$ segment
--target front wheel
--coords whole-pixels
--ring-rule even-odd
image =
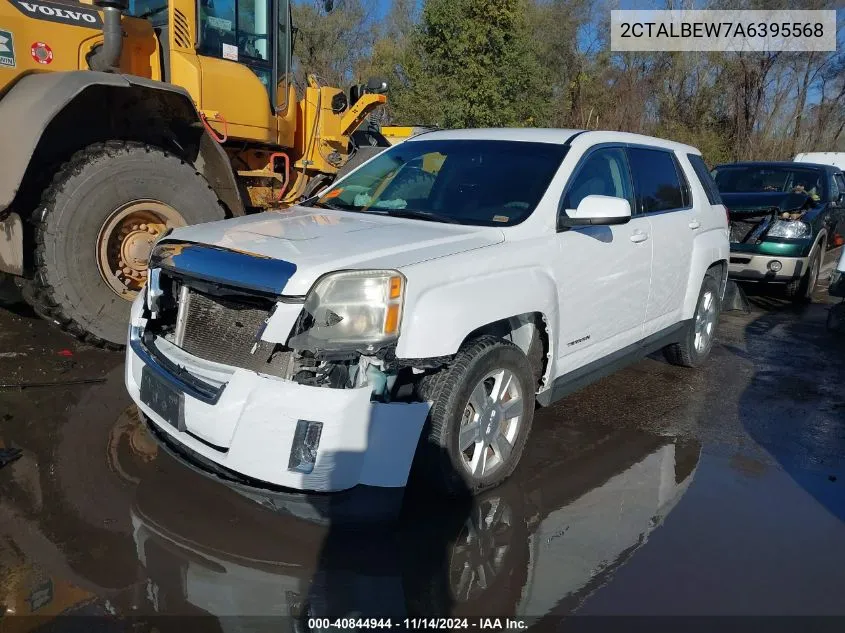
[[[535,398],[533,373],[529,361],[520,349],[507,341],[491,336],[482,336],[464,345],[450,366],[433,380],[426,395],[433,403],[417,456],[415,466],[426,481],[451,497],[474,494],[497,485],[506,479],[516,467],[523,452],[533,419]]]
[[[167,229],[225,218],[224,209],[204,178],[188,163],[158,148],[132,142],[114,141],[92,145],[78,152],[58,171],[35,214],[35,275],[24,289],[24,296],[36,312],[88,343],[115,349],[125,343],[130,302],[146,282],[148,257],[153,243]]]
[[[817,284],[822,262],[822,254],[825,248],[824,244],[821,243],[811,258],[808,267],[807,272],[798,279],[791,282],[786,285],[785,291],[788,298],[797,303],[806,303],[811,301],[812,294]]]

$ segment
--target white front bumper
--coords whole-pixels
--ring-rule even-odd
[[[213,405],[184,393],[184,431],[179,431],[140,400],[141,371],[145,363],[129,344],[127,350],[125,380],[129,395],[160,432],[179,444],[222,467],[261,482],[298,490],[329,492],[348,489],[359,484],[384,487],[400,487],[406,484],[419,437],[429,409],[429,403],[371,403],[371,388],[335,389],[308,386],[238,368],[230,371],[219,399]],[[313,471],[307,474],[287,469],[298,420],[321,422],[323,426]],[[198,359],[195,368],[185,362],[184,356],[180,363],[199,379],[211,378],[205,362]]]

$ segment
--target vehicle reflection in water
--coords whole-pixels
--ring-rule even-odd
[[[303,625],[309,615],[406,617],[447,615],[536,616],[571,613],[644,543],[688,487],[699,460],[699,445],[612,424],[596,424],[596,414],[558,417],[552,409],[537,419],[533,442],[516,473],[505,484],[474,501],[448,503],[413,492],[407,494],[398,524],[352,529],[348,526],[320,525],[269,509],[227,487],[184,467],[154,445],[122,388],[122,367],[114,367],[102,385],[0,394],[13,418],[5,421],[1,441],[23,448],[23,458],[3,469],[0,481],[0,605],[7,615],[29,613],[47,617],[61,613],[130,615],[179,614],[211,615],[209,628],[244,629],[251,623],[228,615],[294,615],[298,619],[280,621]],[[2,625],[32,631],[41,619],[6,619]],[[279,629],[279,620],[259,623],[259,628]],[[161,619],[149,622],[160,629]]]
[[[573,612],[588,595],[611,579],[614,570],[623,564],[660,524],[688,488],[699,460],[700,445],[639,432],[620,432],[593,450],[547,468],[522,468],[506,484],[463,506],[409,496],[398,526],[388,530],[321,527],[287,516],[279,516],[206,478],[173,476],[171,470],[183,468],[168,458],[152,477],[141,480],[131,513],[134,539],[147,584],[144,603],[133,605],[138,612],[252,616],[293,615],[303,619],[311,616],[404,617],[444,615],[538,616]],[[227,630],[239,622],[228,619]]]

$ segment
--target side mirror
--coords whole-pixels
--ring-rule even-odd
[[[601,195],[590,195],[583,198],[576,209],[568,209],[559,217],[558,228],[568,228],[576,226],[595,225],[612,225],[625,224],[631,220],[631,209],[630,204],[626,199]]]

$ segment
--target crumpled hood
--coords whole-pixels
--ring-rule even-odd
[[[784,211],[799,209],[816,204],[807,193],[779,192],[755,192],[753,193],[720,193],[722,200],[731,213],[767,212],[773,209]]]
[[[381,215],[294,207],[287,210],[269,212],[233,219],[176,229],[166,238],[166,242],[191,242],[287,262],[296,268],[283,290],[284,295],[304,295],[318,277],[333,270],[376,268],[397,269],[424,261],[504,242],[504,233],[498,228],[447,224],[391,217]]]

